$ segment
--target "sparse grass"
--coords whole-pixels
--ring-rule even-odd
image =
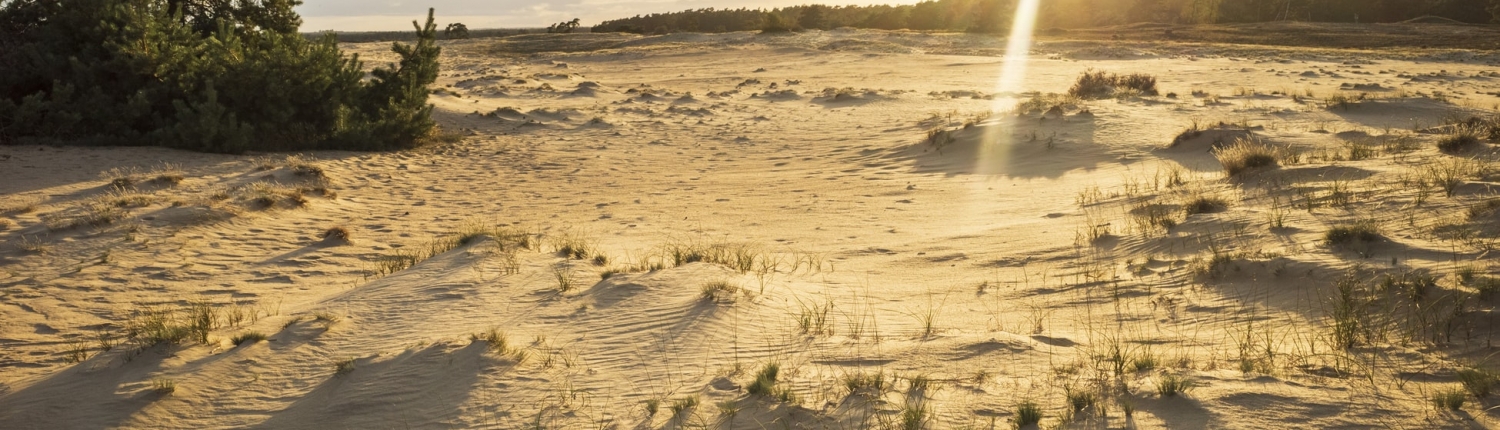
[[[1333,322],[1332,331],[1332,339],[1335,347],[1342,349],[1350,349],[1362,343],[1369,336],[1363,320],[1367,313],[1366,302],[1359,288],[1360,282],[1356,273],[1351,272],[1340,278],[1335,285],[1336,295],[1333,304],[1334,308],[1331,313]]]
[[[704,284],[701,288],[701,296],[703,300],[715,303],[734,303],[741,290],[739,286],[726,281],[714,281]]]
[[[117,167],[104,171],[99,174],[100,178],[108,182],[109,186],[117,188],[127,188],[132,187],[142,181],[139,169],[132,167],[125,168]]]
[[[1383,239],[1377,223],[1373,219],[1363,219],[1337,225],[1326,232],[1323,239],[1331,246],[1339,246],[1350,245],[1359,242],[1374,242]]]
[[[508,358],[518,364],[523,363],[529,354],[522,348],[512,345],[508,338],[507,334],[497,328],[491,328],[484,332],[472,335],[471,339],[475,341],[482,341],[486,343],[487,350],[499,356]]]
[[[1140,372],[1149,371],[1155,369],[1159,366],[1159,361],[1156,355],[1149,352],[1146,352],[1137,354],[1131,359],[1129,368],[1133,371]]]
[[[1189,391],[1194,388],[1194,382],[1190,379],[1179,375],[1167,373],[1160,376],[1157,381],[1157,391],[1160,396],[1165,397],[1173,397],[1181,394],[1185,394]]]
[[[1456,374],[1461,384],[1466,391],[1478,399],[1482,399],[1488,397],[1495,386],[1500,380],[1495,373],[1479,368],[1470,367],[1470,368],[1459,369]]]
[[[1029,401],[1024,401],[1017,405],[1014,421],[1017,428],[1023,428],[1038,425],[1044,416],[1044,414],[1040,406],[1033,402]]]
[[[1464,180],[1479,173],[1481,169],[1477,162],[1462,158],[1454,158],[1426,165],[1422,172],[1424,182],[1438,185],[1444,192],[1446,197],[1453,197],[1458,186],[1462,184]]]
[[[1467,400],[1467,396],[1464,389],[1455,387],[1455,388],[1442,389],[1432,394],[1430,399],[1435,407],[1441,410],[1457,411],[1462,409]]]
[[[137,311],[133,317],[125,323],[125,328],[127,337],[147,347],[165,344],[178,344],[191,339],[207,345],[209,334],[217,323],[216,310],[206,302],[195,302],[180,312],[165,308],[145,307]]]
[[[40,199],[36,197],[15,197],[8,200],[4,206],[0,206],[0,214],[21,214],[35,212],[40,204]]]
[[[232,343],[237,346],[240,346],[248,342],[252,344],[267,340],[267,336],[263,333],[256,331],[249,331],[237,335],[232,338]]]
[[[648,416],[653,417],[656,415],[659,410],[661,399],[657,398],[652,398],[645,401],[643,406]]]
[[[1081,74],[1068,94],[1072,96],[1084,99],[1092,99],[1113,97],[1122,92],[1134,92],[1144,95],[1153,96],[1158,94],[1156,87],[1156,78],[1150,75],[1144,74],[1117,75],[1101,71],[1088,70]]]
[[[1369,96],[1365,93],[1353,94],[1348,92],[1336,91],[1324,99],[1323,105],[1325,109],[1330,109],[1337,107],[1347,110],[1365,100]]]
[[[868,398],[878,398],[891,389],[894,382],[884,371],[877,371],[873,373],[865,372],[855,372],[844,374],[840,379],[843,386],[848,396],[864,396]]]
[[[559,293],[567,293],[571,291],[576,287],[576,283],[573,278],[573,270],[564,264],[553,267],[553,274]]]
[[[689,413],[699,405],[700,401],[698,396],[690,396],[674,401],[669,407],[672,413],[674,419],[678,419],[685,418],[684,414]]]
[[[1470,206],[1467,210],[1467,215],[1468,219],[1473,220],[1495,213],[1497,209],[1500,209],[1500,198],[1490,198],[1480,203]]]
[[[17,247],[25,252],[35,254],[47,254],[52,249],[49,243],[34,236],[21,236],[15,242]]]
[[[929,410],[925,402],[908,400],[902,408],[899,418],[899,427],[903,430],[918,430],[926,428],[927,424],[931,419]]]
[[[300,177],[305,177],[321,179],[326,178],[324,170],[318,165],[301,155],[289,155],[284,161],[287,170]]]
[[[549,244],[558,254],[570,259],[583,260],[587,260],[599,254],[597,249],[593,242],[587,239],[583,235],[573,232],[565,232],[549,238]]]
[[[1288,151],[1256,140],[1241,138],[1228,145],[1214,150],[1214,155],[1224,169],[1227,175],[1232,177],[1253,169],[1277,166],[1281,161],[1293,156]]]
[[[481,237],[488,237],[495,240],[503,254],[515,249],[531,249],[534,243],[530,234],[507,228],[483,224],[478,222],[469,222],[461,226],[456,233],[435,238],[421,245],[401,249],[377,259],[372,268],[367,271],[367,278],[385,276],[407,269],[421,262],[464,245],[471,243]]]
[[[78,363],[88,359],[89,355],[89,350],[87,344],[81,341],[73,341],[68,343],[65,361],[68,363]]]
[[[799,329],[801,333],[810,335],[831,334],[828,316],[833,307],[832,300],[820,305],[815,303],[810,305],[799,301],[798,302],[800,309],[797,319]]]
[[[169,395],[175,392],[177,384],[175,380],[164,378],[153,379],[151,383],[152,391],[160,395]]]
[[[1065,390],[1065,396],[1068,403],[1071,407],[1073,412],[1077,413],[1093,407],[1097,401],[1097,397],[1095,393],[1086,389],[1080,390],[1069,388]]]

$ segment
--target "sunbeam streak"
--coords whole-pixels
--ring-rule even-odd
[[[997,100],[993,109],[997,111],[1004,110],[1000,103],[1015,103],[1014,99],[1005,95],[1020,93],[1024,86],[1040,0],[1021,0],[1017,6],[1000,75],[996,86]],[[999,127],[986,128],[977,154],[974,172],[980,174],[997,174],[1003,171],[1012,137],[1010,131]]]

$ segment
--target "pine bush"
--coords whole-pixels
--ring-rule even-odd
[[[277,151],[330,149],[385,150],[413,147],[434,130],[427,98],[438,71],[435,23],[430,9],[425,26],[414,23],[418,37],[416,45],[395,44],[392,49],[402,57],[398,65],[378,69],[366,80],[359,58],[340,53],[332,34],[313,39],[297,33],[301,20],[294,11],[297,0],[14,0],[0,5],[0,78],[0,144],[155,145],[211,152]]]

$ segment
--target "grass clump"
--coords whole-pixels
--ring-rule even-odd
[[[151,383],[153,393],[154,392],[161,395],[169,395],[174,393],[177,385],[175,380],[164,378],[153,379]]]
[[[1329,245],[1335,246],[1348,245],[1360,242],[1373,242],[1382,239],[1378,226],[1373,220],[1365,219],[1337,225],[1326,232],[1324,238]]]
[[[1199,214],[1220,212],[1228,208],[1229,204],[1224,198],[1216,196],[1198,196],[1188,201],[1184,206],[1185,211],[1188,216]]]
[[[1449,134],[1443,137],[1437,144],[1438,149],[1442,152],[1452,154],[1461,152],[1469,148],[1479,145],[1481,137],[1479,131],[1473,127],[1458,126]]]
[[[1097,401],[1097,397],[1093,392],[1085,390],[1075,390],[1070,388],[1065,391],[1065,396],[1074,413],[1081,412],[1094,406]]]
[[[669,407],[670,410],[674,419],[683,418],[685,413],[689,413],[699,405],[701,400],[696,396],[692,396],[680,399],[673,402]]]
[[[1234,176],[1253,169],[1276,166],[1290,155],[1286,150],[1280,149],[1256,140],[1241,138],[1228,145],[1213,150],[1214,157],[1218,160],[1228,176]]]
[[[1165,397],[1173,397],[1180,394],[1184,394],[1194,388],[1195,384],[1191,379],[1175,374],[1164,374],[1157,380],[1157,391],[1160,396]]]
[[[256,343],[267,340],[267,336],[263,333],[255,331],[251,331],[237,335],[232,338],[232,343],[237,346],[247,343]]]
[[[1466,402],[1467,398],[1465,390],[1461,388],[1450,388],[1435,392],[1430,399],[1435,407],[1441,410],[1459,411]]]
[[[887,376],[883,371],[878,371],[873,373],[859,372],[846,374],[841,377],[841,382],[847,392],[848,396],[862,395],[871,398],[878,398],[891,389],[895,379]]]
[[[528,354],[525,349],[512,345],[508,338],[507,334],[497,328],[491,328],[484,332],[472,335],[471,339],[474,341],[481,341],[485,342],[488,351],[500,356],[508,358],[519,364],[523,362],[528,358]]]
[[[1156,87],[1156,78],[1150,75],[1144,74],[1119,75],[1100,71],[1089,70],[1081,74],[1067,94],[1076,97],[1086,99],[1105,98],[1128,92],[1144,95],[1154,96],[1158,94]]]
[[[777,387],[777,384],[780,372],[780,365],[776,362],[769,362],[764,365],[761,370],[757,372],[754,379],[746,388],[747,393],[754,396],[759,396],[776,399],[782,402],[789,403],[796,401],[795,396],[791,390]]]
[[[1470,394],[1477,398],[1482,399],[1489,396],[1500,379],[1495,373],[1482,369],[1472,367],[1458,370],[1456,374],[1463,388]]]
[[[753,382],[747,386],[747,392],[752,395],[769,396],[773,394],[779,373],[779,364],[775,362],[771,362],[764,365],[764,367],[757,373]]]
[[[1038,425],[1044,416],[1042,409],[1036,403],[1029,401],[1025,401],[1016,406],[1015,421],[1016,427],[1021,428]]]
[[[340,226],[335,226],[326,230],[320,234],[320,238],[324,240],[347,242],[351,236],[350,232],[346,227]]]
[[[334,364],[336,374],[342,375],[352,371],[356,368],[356,358],[345,358],[336,361]]]
[[[704,284],[701,288],[701,297],[706,301],[714,303],[734,303],[741,290],[740,286],[724,281],[715,281]]]
[[[207,344],[209,340],[209,334],[217,324],[217,311],[204,301],[189,305],[187,309],[180,311],[169,309],[148,307],[138,311],[126,324],[126,336],[148,347],[164,344],[179,344],[192,339]]]

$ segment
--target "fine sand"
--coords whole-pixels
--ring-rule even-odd
[[[1018,91],[998,92],[1004,42],[987,37],[834,30],[790,35],[538,35],[446,42],[434,116],[450,138],[407,152],[214,155],[155,148],[0,146],[0,428],[810,428],[1013,428],[1022,405],[1035,404],[1046,428],[1460,428],[1496,426],[1495,402],[1458,383],[1464,370],[1494,368],[1493,266],[1500,178],[1488,138],[1448,154],[1436,147],[1456,129],[1448,121],[1492,114],[1500,98],[1500,56],[1491,51],[1405,49],[1372,51],[1152,42],[1045,41],[1034,48]],[[1060,96],[1086,70],[1155,75],[1161,93],[1076,101]],[[1242,138],[1288,153],[1279,164],[1227,177],[1214,153]],[[392,60],[387,43],[345,45],[371,64]],[[1371,225],[1371,236],[1329,242],[1330,228]],[[1455,409],[1433,404],[1447,392],[1465,400]]]

